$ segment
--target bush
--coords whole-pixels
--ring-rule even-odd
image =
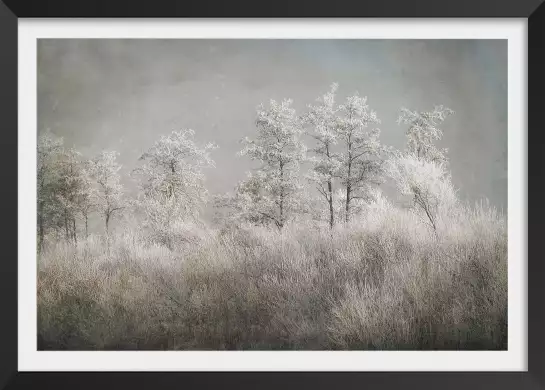
[[[138,234],[129,232],[114,238],[109,251],[96,237],[75,246],[59,244],[48,247],[38,258],[38,333],[39,349],[507,349],[507,239],[505,219],[486,204],[458,208],[434,235],[416,214],[377,203],[350,225],[336,227],[333,231],[293,223],[281,231],[254,227],[234,227],[220,231],[203,230],[198,239],[171,238],[177,243],[170,249],[154,240],[150,241]]]

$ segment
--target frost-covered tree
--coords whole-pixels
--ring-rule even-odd
[[[268,191],[264,188],[266,183],[261,172],[257,172],[256,174],[248,173],[247,178],[238,183],[234,190],[234,194],[228,194],[216,195],[214,198],[214,208],[227,212],[222,218],[230,222],[237,224],[249,223],[257,225],[266,225],[273,223],[278,226],[274,213],[276,206],[272,198],[267,196]]]
[[[179,202],[177,198],[159,193],[152,197],[146,197],[138,202],[138,210],[142,212],[145,218],[142,227],[146,228],[146,236],[154,242],[166,246],[169,250],[174,250],[177,244],[185,242],[190,238],[192,229],[201,227],[197,220],[189,220],[183,217],[185,214],[185,206],[183,202]]]
[[[207,191],[204,185],[205,177],[203,173],[203,168],[216,166],[210,156],[210,151],[218,147],[211,142],[202,147],[196,144],[193,138],[195,133],[191,128],[179,131],[174,131],[167,136],[163,136],[146,152],[139,158],[144,164],[133,172],[139,176],[139,183],[144,197],[143,201],[151,199],[150,203],[159,206],[162,199],[165,206],[170,205],[177,208],[175,217],[183,219],[192,218],[197,218],[200,210],[207,199]]]
[[[273,223],[281,229],[287,221],[295,216],[301,206],[302,185],[299,181],[300,162],[305,158],[306,148],[300,139],[303,129],[295,111],[291,106],[292,99],[285,99],[281,102],[271,100],[268,108],[263,105],[258,106],[256,124],[258,133],[254,141],[246,137],[242,142],[246,145],[239,154],[243,156],[247,156],[261,164],[256,173],[250,175],[248,181],[239,185],[239,195],[251,203],[252,214],[260,216]],[[253,194],[247,197],[248,193]]]
[[[412,154],[399,154],[391,159],[387,165],[388,174],[394,181],[401,194],[413,197],[414,201],[414,206],[429,223],[433,230],[437,232],[437,221],[439,216],[446,213],[453,208],[457,202],[456,192],[452,184],[450,175],[445,167],[444,163],[429,161]]]
[[[357,93],[346,99],[345,103],[339,106],[339,116],[337,129],[338,139],[342,146],[343,150],[339,155],[340,164],[339,177],[345,190],[345,222],[349,221],[351,214],[351,207],[354,200],[359,199],[365,199],[372,186],[380,184],[382,180],[382,154],[385,150],[379,142],[380,130],[371,126],[381,123],[375,112],[369,108],[366,97],[361,97]]]
[[[83,191],[80,191],[77,198],[77,209],[80,215],[83,219],[84,225],[85,238],[88,238],[88,223],[90,214],[97,210],[99,192],[97,187],[95,185],[91,173],[91,162],[86,161],[83,166],[80,172]]]
[[[350,210],[352,219],[353,220],[359,219],[364,220],[375,211],[378,211],[381,205],[389,204],[388,200],[379,187],[371,187],[367,193],[365,199],[356,198],[352,201]],[[345,189],[340,188],[335,191],[333,207],[335,220],[344,221],[346,220],[345,194]],[[321,209],[314,218],[325,222],[329,217],[329,211]]]
[[[443,134],[442,130],[438,127],[448,116],[454,114],[454,111],[442,105],[437,105],[432,111],[424,112],[411,111],[405,108],[401,108],[401,113],[398,119],[398,124],[406,124],[409,126],[406,133],[407,137],[407,152],[414,155],[419,159],[423,159],[434,162],[443,163],[447,161],[446,155],[448,151],[447,149],[438,149],[434,143],[442,138]]]
[[[88,196],[91,192],[90,183],[86,176],[86,174],[80,153],[74,149],[70,149],[62,151],[56,164],[56,173],[55,196],[61,207],[61,219],[64,227],[66,239],[72,241],[77,245],[77,219],[80,215],[81,209]]]
[[[140,158],[142,165],[133,171],[139,183],[141,192],[136,203],[137,209],[144,214],[144,226],[151,239],[173,249],[176,243],[185,240],[188,232],[195,223],[199,223],[199,214],[208,199],[208,193],[204,186],[205,176],[203,172],[204,168],[216,166],[209,153],[218,147],[211,142],[201,147],[194,140],[195,131],[188,129],[178,131],[174,131],[168,135],[160,137],[149,150],[142,154]]]
[[[56,137],[49,132],[44,132],[38,137],[37,154],[37,205],[38,233],[38,250],[42,250],[47,229],[53,226],[54,213],[58,210],[57,203],[54,193],[57,177],[55,168],[59,158],[63,150],[63,139]]]
[[[442,138],[443,132],[438,126],[450,115],[454,114],[453,110],[438,104],[431,112],[418,112],[402,108],[398,122],[409,126],[406,132],[407,140],[405,153],[396,153],[389,163],[388,168],[389,174],[393,179],[402,194],[409,195],[413,198],[413,204],[416,209],[420,210],[435,232],[437,230],[437,219],[440,214],[452,208],[456,201],[456,194],[451,182],[450,175],[445,167],[448,161],[447,155],[448,149],[439,149],[434,143]]]
[[[334,196],[333,208],[335,219],[339,221],[346,221],[346,193],[344,188],[340,188],[335,191]],[[372,196],[374,188],[370,188],[366,195],[365,199],[361,198],[355,198],[351,200],[350,207],[350,217],[354,218],[362,215],[362,213],[366,207],[368,203],[373,200],[373,196]]]
[[[77,221],[81,216],[86,221],[93,208],[94,202],[93,195],[94,191],[88,171],[80,153],[74,149],[64,149],[62,138],[58,138],[46,131],[38,137],[38,168],[37,172],[38,184],[38,229],[39,249],[42,249],[46,230],[52,230],[64,234],[66,240],[77,244]],[[87,221],[85,231],[87,236]]]
[[[307,176],[310,181],[315,184],[319,194],[326,200],[328,207],[328,217],[330,229],[334,226],[335,220],[335,212],[334,207],[335,201],[334,180],[338,176],[341,165],[338,156],[333,149],[338,142],[339,132],[338,108],[335,103],[336,92],[339,84],[333,83],[329,92],[316,99],[316,103],[308,106],[309,112],[302,117],[304,125],[309,125],[310,129],[307,133],[315,140],[315,146],[309,150],[314,154],[307,159],[313,164],[310,172]]]
[[[94,203],[97,209],[104,218],[106,236],[109,236],[109,224],[113,216],[121,212],[125,207],[125,202],[123,196],[123,187],[120,181],[120,177],[119,172],[122,166],[117,163],[118,152],[113,151],[103,151],[93,159],[89,161],[88,168],[88,173],[93,180],[96,186],[96,190]]]

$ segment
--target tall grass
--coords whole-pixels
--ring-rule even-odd
[[[285,227],[281,232],[256,228],[202,229],[170,249],[130,230],[114,238],[108,250],[100,238],[91,238],[76,247],[59,243],[46,249],[38,259],[38,343],[40,349],[337,349],[507,349],[507,238],[505,218],[486,205],[477,205],[445,218],[435,235],[417,215],[405,210],[383,208],[365,213],[358,222],[332,230],[299,224]]]

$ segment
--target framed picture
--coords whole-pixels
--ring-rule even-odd
[[[270,386],[359,388],[363,384],[376,387],[545,388],[542,286],[543,268],[536,245],[526,246],[531,223],[535,243],[544,217],[538,207],[543,163],[527,146],[539,147],[537,126],[543,127],[544,4],[526,0],[510,5],[478,0],[442,6],[425,0],[414,4],[390,1],[371,5],[233,4],[202,2],[189,5],[163,2],[148,4],[5,1],[0,5],[1,83],[4,152],[3,201],[5,261],[0,262],[3,310],[0,385],[7,389],[117,386],[155,387]],[[535,208],[527,217],[530,194]]]

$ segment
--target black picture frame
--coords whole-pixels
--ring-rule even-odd
[[[290,2],[282,0],[274,2],[228,2],[205,0],[193,2],[172,1],[132,2],[127,0],[87,1],[4,0],[0,7],[0,122],[2,131],[0,160],[2,184],[0,211],[2,221],[0,273],[0,324],[2,339],[0,343],[0,389],[41,388],[61,389],[90,388],[204,388],[224,386],[262,388],[347,388],[492,389],[545,389],[545,304],[544,261],[539,242],[544,229],[543,184],[543,133],[545,129],[545,116],[542,112],[545,106],[545,7],[542,0],[499,1],[495,0],[458,0],[454,2],[385,0],[375,2],[319,1]],[[18,238],[23,241],[36,239],[17,237],[17,124],[18,118],[17,91],[18,18],[33,18],[38,17],[316,17],[509,17],[528,18],[528,205],[533,203],[532,212],[528,217],[528,372],[230,372],[49,372],[45,373],[17,372],[17,252]]]

